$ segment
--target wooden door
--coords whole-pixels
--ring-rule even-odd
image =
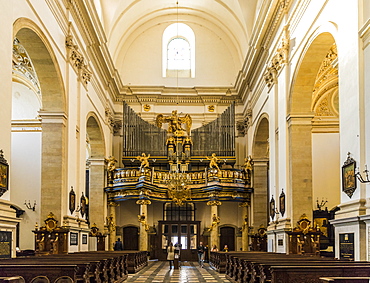
[[[221,228],[220,229],[220,250],[221,252],[225,245],[227,245],[229,249],[229,251],[235,251],[235,228],[231,227],[223,227]]]
[[[196,249],[199,242],[199,233],[200,221],[159,221],[159,234],[158,232],[159,240],[158,247],[162,250],[157,253],[159,260],[166,260],[167,252],[166,250],[169,243],[171,242],[175,245],[179,245],[180,253],[180,261],[197,261],[197,254]]]
[[[123,227],[123,246],[124,250],[139,250],[139,243],[138,238],[139,234],[138,227],[133,226]]]

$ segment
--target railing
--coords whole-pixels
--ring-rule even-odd
[[[244,170],[238,169],[224,169],[218,170],[214,168],[208,168],[203,171],[193,171],[185,172],[188,176],[189,185],[204,184],[214,181],[218,181],[224,183],[239,183],[246,184],[250,181],[248,176]],[[137,168],[120,168],[115,170],[113,184],[126,183],[136,183],[142,180],[155,184],[165,184],[169,178],[169,171],[157,170],[148,168],[144,168],[144,171]]]

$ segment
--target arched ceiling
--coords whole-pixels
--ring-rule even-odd
[[[230,42],[238,53],[241,63],[241,67],[247,51],[249,38],[252,30],[252,26],[255,20],[256,12],[262,0],[178,0],[178,5],[175,0],[95,0],[95,5],[101,18],[108,41],[108,46],[114,61],[118,60],[118,56],[121,56],[125,42],[130,41],[137,34],[143,32],[153,26],[166,22],[170,23],[175,21],[192,23],[203,26],[211,30],[220,32],[229,36]]]

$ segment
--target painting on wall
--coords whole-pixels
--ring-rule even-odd
[[[356,166],[356,162],[352,157],[351,159],[350,154],[349,153],[346,161],[345,161],[343,166],[342,167],[342,189],[344,193],[345,193],[351,198],[356,189],[356,175],[355,170]]]
[[[9,166],[6,159],[5,159],[3,154],[3,150],[0,150],[0,197],[8,190],[8,186],[9,180],[8,182],[9,170]]]
[[[273,196],[272,197],[270,201],[270,216],[272,220],[274,220],[276,212],[275,200]]]
[[[76,197],[75,193],[73,189],[73,187],[71,187],[71,189],[69,193],[69,209],[71,214],[75,211],[76,207]]]

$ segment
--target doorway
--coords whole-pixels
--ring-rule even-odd
[[[200,221],[159,221],[159,243],[157,246],[161,247],[162,253],[158,253],[158,260],[166,260],[167,254],[167,247],[171,241],[174,246],[180,249],[180,261],[197,261],[197,244],[199,240]]]
[[[235,251],[235,228],[233,227],[221,227],[220,230],[220,250],[222,250],[223,249],[225,245],[227,245],[229,249],[229,251]]]
[[[123,228],[123,244],[124,250],[139,250],[138,239],[139,232],[138,227],[132,226],[128,226]]]

